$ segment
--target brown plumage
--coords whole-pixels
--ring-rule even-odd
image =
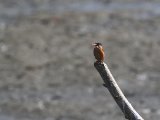
[[[103,62],[104,60],[104,55],[105,57],[104,52],[104,51],[101,43],[95,43],[93,44],[94,48],[93,53],[95,57],[95,59],[99,62]]]

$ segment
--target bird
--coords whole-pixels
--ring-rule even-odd
[[[92,46],[94,46],[93,53],[95,57],[95,59],[98,61],[96,62],[101,62],[101,64],[104,60],[105,54],[104,55],[104,50],[101,43],[97,42],[95,43],[93,43]]]

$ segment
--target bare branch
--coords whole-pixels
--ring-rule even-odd
[[[101,76],[104,82],[104,86],[107,88],[108,88],[109,91],[112,96],[122,111],[125,116],[126,119],[131,120],[144,120],[136,111],[129,102],[126,98],[117,84],[110,71],[107,65],[107,64],[100,62],[98,62],[98,61],[94,63],[94,65],[97,70]]]

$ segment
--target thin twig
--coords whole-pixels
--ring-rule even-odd
[[[107,88],[108,88],[109,91],[112,96],[122,111],[125,116],[126,119],[131,120],[144,120],[136,111],[129,102],[126,98],[117,84],[110,71],[107,65],[107,64],[100,62],[98,62],[98,61],[94,63],[94,65],[97,70],[101,76],[104,82],[104,86]]]

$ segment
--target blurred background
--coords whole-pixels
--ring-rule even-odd
[[[98,41],[102,43],[105,49],[106,56],[105,61],[109,66],[113,75],[123,92],[135,108],[145,120],[156,120],[160,119],[160,0],[69,0],[0,0],[0,120],[124,120],[124,117],[117,105],[109,93],[107,89],[102,86],[103,83],[99,75],[93,66],[94,60],[91,44]]]

